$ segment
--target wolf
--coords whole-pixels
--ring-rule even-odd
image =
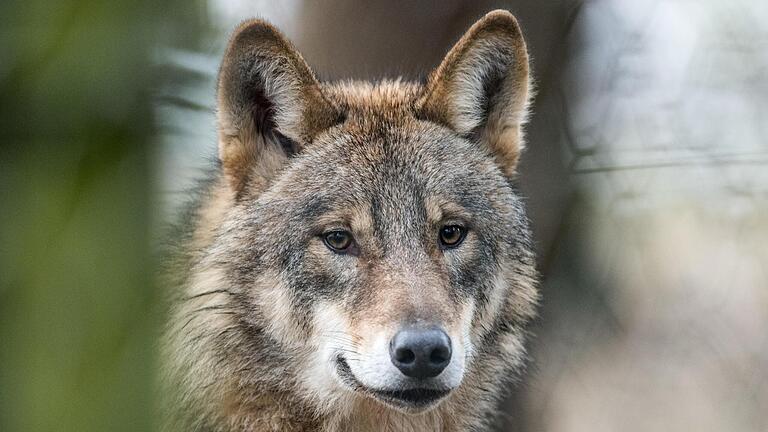
[[[528,55],[520,27],[509,11],[492,11],[471,26],[424,82],[385,80],[378,82],[320,82],[291,43],[276,29],[262,20],[245,21],[233,32],[220,67],[217,91],[218,164],[202,187],[175,237],[166,273],[172,300],[162,345],[167,431],[478,431],[490,428],[500,399],[524,366],[527,325],[535,316],[539,296],[534,252],[523,201],[515,185],[531,91]]]

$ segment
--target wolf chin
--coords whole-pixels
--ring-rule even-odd
[[[234,31],[220,67],[217,92],[218,164],[187,214],[167,263],[173,305],[162,345],[168,431],[475,431],[488,429],[501,398],[524,364],[526,325],[534,316],[537,299],[535,261],[523,203],[514,185],[530,91],[528,57],[520,28],[511,13],[494,10],[471,27],[423,84],[403,81],[320,83],[291,43],[266,21],[246,21]]]

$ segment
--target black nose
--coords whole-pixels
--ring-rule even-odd
[[[427,328],[409,327],[401,330],[390,340],[390,356],[392,362],[404,375],[415,378],[431,378],[440,374],[450,362],[451,356],[451,341],[447,334],[439,328]]]

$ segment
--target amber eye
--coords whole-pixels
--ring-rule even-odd
[[[354,240],[352,234],[346,231],[340,230],[332,231],[324,234],[323,239],[326,246],[330,249],[335,252],[342,253],[346,251],[353,244]]]
[[[440,244],[445,248],[450,248],[457,247],[463,240],[466,234],[466,229],[460,226],[456,225],[446,225],[441,228],[439,232]]]

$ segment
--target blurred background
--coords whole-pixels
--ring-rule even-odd
[[[240,20],[258,15],[271,20],[293,40],[322,79],[402,77],[417,79],[429,71],[470,24],[492,8],[508,8],[519,18],[528,42],[538,87],[520,179],[536,235],[543,280],[541,318],[534,324],[529,371],[504,405],[497,431],[768,431],[768,2],[757,0],[552,0],[484,1],[222,0],[168,1],[4,0],[0,7],[0,431],[139,431],[156,429],[155,341],[162,318],[162,288],[154,284],[158,240],[202,170],[210,166],[217,150],[214,111],[215,76],[228,34]]]

